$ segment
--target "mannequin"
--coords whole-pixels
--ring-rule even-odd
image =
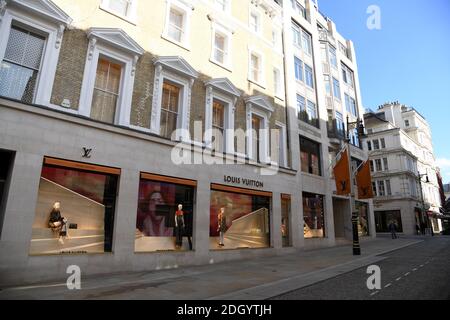
[[[54,232],[58,232],[59,234],[59,243],[64,244],[64,237],[68,237],[67,228],[67,219],[61,216],[61,203],[59,202],[55,202],[52,209],[51,214],[50,212],[49,226]]]
[[[218,215],[218,227],[217,231],[219,232],[220,236],[219,242],[219,246],[223,247],[224,245],[224,235],[226,231],[227,225],[226,226],[225,208],[221,208]]]
[[[183,205],[179,203],[175,216],[175,223],[176,243],[176,249],[180,249],[182,246],[184,230],[185,226],[184,219]]]

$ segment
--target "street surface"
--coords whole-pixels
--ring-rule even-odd
[[[361,299],[366,300],[430,300],[434,299],[445,300],[450,300],[450,237],[435,237],[426,239],[424,242],[387,254],[387,259],[376,264],[381,268],[382,290],[371,290],[367,288],[366,282],[370,275],[366,273],[367,267],[362,268],[326,281],[276,297],[277,300],[344,300],[348,299],[355,300]]]

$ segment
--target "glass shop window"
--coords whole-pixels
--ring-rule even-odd
[[[136,229],[135,252],[180,251],[187,251],[192,250],[193,222],[195,182],[189,181],[188,185],[180,184],[186,182],[180,179],[165,177],[158,177],[156,181],[153,175],[142,174],[140,184],[137,216],[136,223]]]
[[[325,238],[325,231],[324,208],[324,197],[321,195],[303,193],[304,220],[304,235],[305,239],[314,238]]]
[[[43,165],[38,193],[38,198],[33,226],[30,250],[30,255],[86,254],[112,252],[115,211],[117,190],[120,173],[119,169],[110,168],[56,159],[46,158]]]
[[[220,250],[254,248],[266,248],[270,247],[270,219],[271,197],[247,194],[235,192],[212,190],[211,195],[210,218],[210,249],[213,250],[219,249]]]

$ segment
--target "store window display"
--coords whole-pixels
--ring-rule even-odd
[[[270,217],[271,199],[270,197],[215,190],[211,190],[211,197],[210,220],[210,250],[223,250],[247,248],[266,248],[270,246]]]
[[[41,175],[34,223],[30,248],[30,255],[86,254],[112,252],[114,216],[118,181],[121,170],[61,160],[46,158]]]
[[[312,238],[321,238],[325,237],[324,213],[323,204],[323,196],[319,195],[304,193],[303,196],[304,218],[304,235],[305,239]]]
[[[193,219],[194,197],[194,187],[174,183],[141,179],[140,184],[136,228],[135,252],[144,252],[171,251],[178,250],[187,251],[192,250],[192,233]],[[184,236],[188,241],[183,243]]]

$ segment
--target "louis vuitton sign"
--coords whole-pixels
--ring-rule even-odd
[[[225,175],[224,178],[224,182],[228,184],[242,185],[243,186],[253,188],[264,188],[264,183],[261,181],[254,180],[245,178],[230,176]]]

